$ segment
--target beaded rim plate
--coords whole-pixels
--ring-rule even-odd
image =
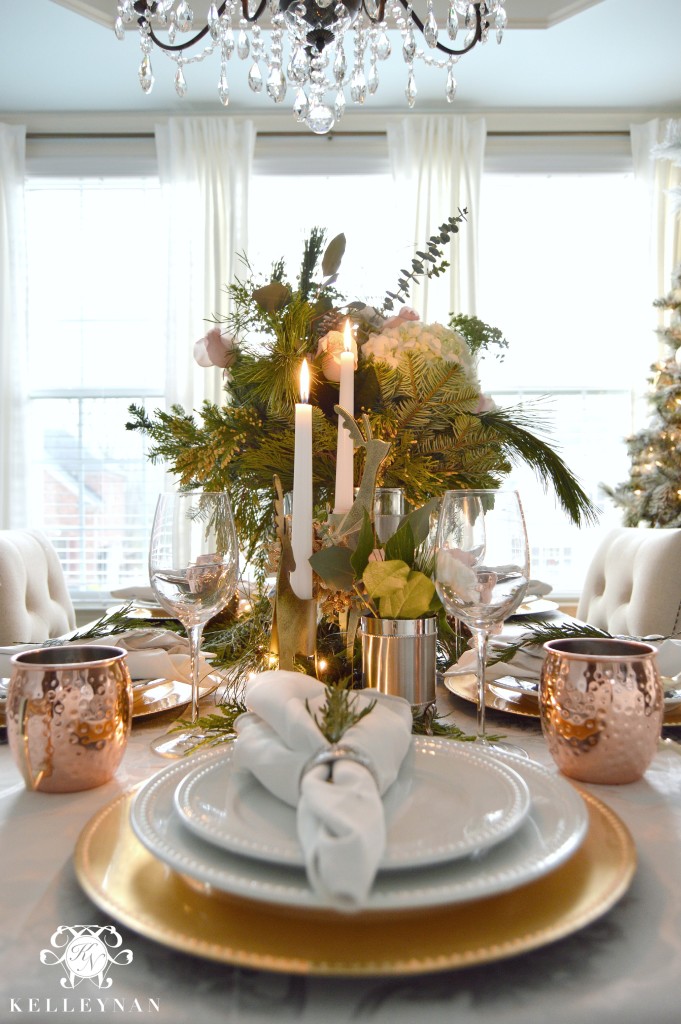
[[[435,748],[432,742],[416,737],[396,779],[383,798],[388,839],[381,868],[394,870],[430,865],[480,852],[505,839],[521,825],[530,808],[530,793],[525,781],[502,761],[485,756],[467,746],[445,742]],[[199,837],[219,847],[258,859],[301,867],[305,866],[297,835],[295,809],[278,800],[261,785],[250,772],[239,771],[234,764],[234,747],[230,745],[190,771],[179,783],[174,794],[175,807],[182,821]]]
[[[494,757],[502,759],[526,781],[532,801],[527,819],[503,842],[488,849],[482,858],[470,857],[431,866],[426,870],[380,871],[361,912],[370,914],[459,903],[509,890],[546,874],[570,856],[584,839],[587,823],[586,806],[577,791],[559,775],[526,758],[495,752]],[[334,904],[313,892],[302,869],[256,860],[217,848],[193,835],[184,825],[174,807],[174,792],[185,775],[204,759],[198,754],[191,762],[175,762],[146,783],[133,804],[131,824],[138,837],[151,853],[173,869],[201,885],[232,895],[291,908],[331,911]],[[435,755],[448,740],[420,737],[419,742],[429,747]]]
[[[636,868],[635,848],[629,832],[617,816],[589,793],[584,794],[589,816],[589,832],[583,844],[567,862],[540,879],[498,896],[420,913],[368,915],[310,914],[198,890],[147,851],[132,832],[129,821],[133,794],[128,793],[102,808],[82,830],[73,858],[79,883],[96,906],[125,926],[153,941],[188,954],[243,967],[297,974],[346,977],[403,975],[454,969],[491,962],[532,950],[572,934],[605,914],[626,893]]]

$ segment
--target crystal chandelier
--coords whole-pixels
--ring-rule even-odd
[[[413,9],[412,0],[252,0],[258,4],[252,11],[248,0],[230,0],[209,6],[204,27],[194,31],[194,12],[187,0],[119,0],[115,29],[118,39],[123,39],[126,25],[138,20],[142,54],[138,77],[144,93],[150,93],[154,83],[151,56],[155,46],[175,63],[175,89],[181,97],[186,93],[185,67],[216,53],[221,61],[217,92],[223,106],[229,103],[228,67],[234,55],[248,65],[248,83],[254,94],[264,90],[275,103],[283,102],[289,86],[295,91],[293,115],[317,134],[325,134],[342,118],[348,99],[360,106],[379,86],[378,66],[392,55],[388,28],[396,28],[402,37],[402,54],[406,67],[405,97],[410,108],[415,105],[417,91],[414,67],[416,60],[445,71],[445,97],[452,103],[456,90],[454,64],[480,42],[486,42],[491,30],[500,43],[507,20],[503,0],[449,0],[445,25],[438,24],[432,0],[427,0],[424,20]],[[345,35],[353,30],[352,58],[346,53]],[[270,31],[269,47],[260,25],[265,18]],[[464,36],[458,49],[452,45],[460,33]],[[416,46],[422,36],[426,49]]]

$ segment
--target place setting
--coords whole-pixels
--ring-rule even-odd
[[[237,739],[226,747],[171,763],[141,787],[106,806],[86,827],[74,852],[77,877],[93,901],[120,921],[163,944],[227,962],[297,972],[330,974],[395,973],[438,969],[491,960],[555,940],[605,912],[626,888],[634,871],[635,855],[630,837],[616,817],[591,796],[583,797],[558,775],[528,759],[440,739],[411,736],[411,711],[406,701],[378,693],[359,692],[350,696],[350,711],[359,717],[335,744],[326,742],[315,720],[323,721],[330,696],[316,679],[274,670],[255,679],[247,690],[249,711],[237,725]],[[380,957],[373,943],[376,930],[390,920],[389,937]],[[508,909],[521,902],[533,910],[509,922]],[[478,921],[472,932],[461,935],[461,922]]]

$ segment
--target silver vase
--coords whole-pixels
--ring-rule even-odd
[[[363,616],[361,622],[362,664],[363,685],[381,692],[406,699],[414,708],[424,709],[435,702],[436,670],[437,621],[433,616],[414,619],[394,619]]]

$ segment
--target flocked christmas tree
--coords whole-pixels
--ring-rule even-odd
[[[653,410],[652,418],[646,428],[626,440],[631,462],[630,479],[614,488],[604,488],[615,504],[624,509],[624,522],[625,526],[681,527],[681,266],[675,272],[670,292],[653,304],[666,312],[666,324],[657,330],[667,349],[666,355],[652,366],[651,387],[648,398]]]

